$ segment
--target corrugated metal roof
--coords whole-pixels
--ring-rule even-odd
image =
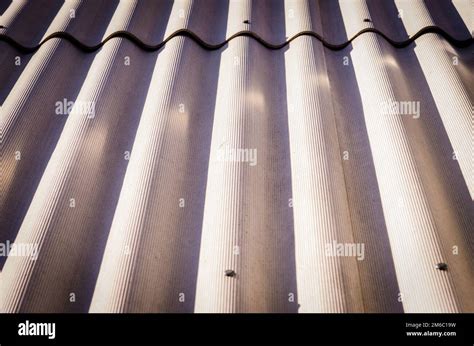
[[[0,311],[13,312],[474,312],[474,243],[474,118],[473,114],[472,1],[372,0],[273,0],[91,1],[1,0],[0,34],[12,41],[0,41],[1,164],[0,241],[11,253],[1,258]],[[78,43],[92,47],[118,31],[126,31],[148,46],[158,44],[182,28],[189,34],[172,38],[160,50],[148,51],[128,36],[113,37],[94,53],[79,50]],[[307,31],[279,49],[270,49],[250,35],[236,36],[217,50],[204,49],[201,43],[216,45],[244,30],[268,43],[279,44]],[[49,37],[33,54],[21,53],[12,42],[32,48]],[[345,43],[366,28],[343,49],[333,50],[322,45]],[[403,48],[397,48],[380,34],[398,43],[417,37]],[[68,32],[68,39],[53,36],[58,32]],[[468,47],[456,47],[462,40]]]

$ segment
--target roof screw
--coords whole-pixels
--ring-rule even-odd
[[[436,269],[443,271],[446,271],[448,269],[448,265],[445,263],[441,263],[443,262],[436,264]]]
[[[371,22],[371,20],[367,18],[366,18],[362,21],[365,22]]]
[[[230,277],[234,277],[236,274],[234,270],[233,270],[227,269],[229,270],[225,270],[225,276]]]
[[[244,20],[243,23],[246,24],[250,24],[250,21],[248,20]]]

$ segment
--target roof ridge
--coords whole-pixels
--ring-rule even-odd
[[[129,40],[142,49],[148,51],[155,51],[161,49],[167,42],[176,37],[182,36],[190,38],[205,50],[216,50],[221,48],[232,40],[238,37],[249,37],[254,39],[266,48],[274,50],[281,49],[300,36],[309,36],[317,39],[327,48],[331,50],[341,50],[350,45],[352,41],[362,34],[370,33],[374,33],[382,37],[390,44],[396,48],[402,48],[406,47],[420,37],[426,34],[432,33],[441,35],[444,39],[454,46],[462,48],[467,47],[472,44],[474,40],[472,37],[462,40],[457,39],[453,37],[441,28],[437,26],[425,26],[408,39],[401,41],[395,41],[379,30],[374,28],[366,28],[359,31],[351,38],[347,41],[339,44],[328,43],[321,35],[313,31],[302,31],[294,35],[283,43],[275,44],[268,42],[253,31],[240,31],[234,34],[221,43],[213,44],[208,43],[191,30],[185,29],[180,29],[174,32],[161,42],[155,45],[146,43],[129,31],[115,31],[98,44],[91,46],[80,41],[70,33],[62,31],[55,32],[49,35],[35,46],[24,46],[9,35],[0,33],[0,41],[5,41],[17,49],[25,53],[33,53],[49,40],[56,38],[65,39],[80,49],[85,52],[94,52],[101,48],[106,42],[114,38],[124,38]]]

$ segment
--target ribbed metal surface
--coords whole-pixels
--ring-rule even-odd
[[[330,50],[314,37],[300,36],[283,48],[272,51],[250,37],[236,37],[219,50],[205,50],[188,37],[174,37],[159,51],[147,52],[125,38],[112,38],[98,52],[86,53],[61,38],[50,39],[33,54],[22,54],[5,42],[0,42],[0,244],[35,245],[38,257],[12,255],[0,257],[0,312],[474,312],[474,183],[473,46],[458,49],[436,33],[427,33],[405,48],[395,48],[377,34],[366,31],[341,51]],[[372,0],[267,0],[94,1],[90,0],[38,1],[14,0],[1,7],[0,32],[30,47],[54,32],[65,31],[87,45],[95,45],[116,31],[128,31],[146,43],[157,44],[180,28],[190,30],[207,43],[218,44],[239,31],[249,30],[270,43],[280,43],[303,31],[316,32],[330,43],[343,43],[365,28],[376,28],[395,41],[403,41],[425,27],[436,26],[460,41],[472,36],[472,1]],[[71,114],[57,114],[57,103],[72,101],[76,106]],[[78,112],[80,104],[94,104],[93,112]],[[386,105],[404,107],[388,113]],[[446,262],[447,271],[435,267]]]

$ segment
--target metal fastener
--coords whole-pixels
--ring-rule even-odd
[[[236,274],[234,270],[232,270],[228,269],[230,270],[225,270],[225,275],[228,277],[234,277]]]

